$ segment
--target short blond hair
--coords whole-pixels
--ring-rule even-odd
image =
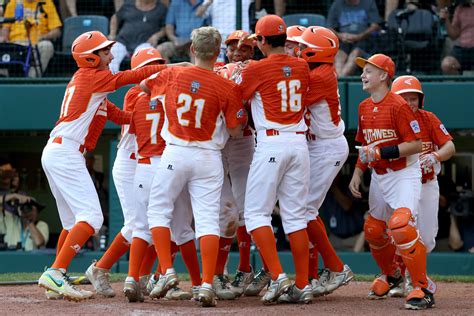
[[[209,60],[215,57],[219,54],[222,40],[222,38],[219,32],[216,28],[212,27],[199,27],[201,28],[194,29],[191,34],[191,39],[194,49],[196,57],[203,60]]]

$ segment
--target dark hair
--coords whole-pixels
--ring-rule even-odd
[[[280,34],[282,35],[269,36],[265,36],[265,38],[268,44],[272,46],[273,48],[280,47],[284,47],[286,42],[287,36],[286,34]]]

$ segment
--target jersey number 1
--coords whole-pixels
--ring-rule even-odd
[[[190,120],[182,118],[182,115],[190,111],[192,106],[196,107],[194,128],[201,128],[201,120],[204,107],[205,101],[204,99],[198,99],[193,101],[192,97],[189,94],[181,93],[178,97],[178,105],[183,104],[177,110],[177,114],[179,123],[183,126],[189,126]]]
[[[66,90],[61,107],[60,118],[67,116],[70,103],[75,90],[75,86],[71,86]]]
[[[300,80],[294,80],[286,81],[284,80],[277,83],[277,88],[281,93],[281,112],[288,112],[288,108],[292,112],[298,112],[301,110],[302,96],[300,93],[297,93],[301,86]]]

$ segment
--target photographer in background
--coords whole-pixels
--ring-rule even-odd
[[[20,249],[29,251],[40,248],[45,246],[49,238],[49,228],[47,223],[38,220],[38,214],[44,207],[33,198],[24,194],[18,193],[13,193],[11,186],[15,173],[10,163],[2,160],[0,163],[0,250],[15,250]]]

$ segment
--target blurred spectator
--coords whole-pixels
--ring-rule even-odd
[[[442,2],[442,0],[407,0],[409,1],[401,0],[386,0],[382,1],[380,0],[376,3],[379,7],[380,2],[384,2],[383,7],[384,18],[387,22],[390,14],[393,10],[400,9],[407,7],[411,4],[416,5],[417,8],[424,9],[428,10],[434,13],[438,2]]]
[[[49,228],[47,223],[38,220],[38,214],[44,207],[31,197],[21,193],[14,193],[11,187],[15,172],[10,163],[3,159],[0,163],[0,250],[11,249],[22,249],[28,251],[46,246],[49,236]]]
[[[0,17],[3,17],[4,11],[5,0],[0,0]]]
[[[212,26],[218,29],[223,39],[227,38],[230,34],[236,30],[242,30],[246,32],[250,32],[250,21],[249,10],[252,0],[242,0],[241,2],[240,15],[237,11],[237,5],[235,1],[219,0],[206,0],[196,13],[197,16],[209,18]],[[220,62],[225,62],[226,47],[223,41],[222,43],[221,48],[221,53],[217,61]],[[238,15],[242,18],[240,20],[236,19]]]
[[[456,6],[452,20],[449,17],[449,13],[446,7],[441,9],[439,15],[442,22],[444,22],[445,28],[449,36],[453,40],[457,40],[449,56],[447,56],[442,60],[441,67],[443,73],[453,75],[460,74],[464,71],[474,70],[474,8],[472,0],[460,0],[458,5]]]
[[[198,16],[197,13],[201,13],[205,11],[209,5],[204,2],[202,3],[198,0],[172,0],[166,16],[166,24],[165,29],[166,35],[169,41],[160,44],[157,48],[160,52],[163,58],[169,63],[170,58],[176,57],[189,59],[190,57],[189,49],[190,45],[190,36],[193,29],[203,26],[204,22],[204,18],[202,16]]]
[[[286,1],[284,0],[255,0],[255,6],[256,16],[257,20],[261,17],[267,14],[275,14],[281,16],[285,15],[286,11]]]
[[[329,233],[331,242],[336,250],[353,250],[359,234],[363,231],[364,215],[368,209],[368,205],[361,200],[353,199],[348,188],[350,178],[339,173],[334,180],[320,209],[321,216],[324,220]]]
[[[113,54],[114,58],[110,64],[110,68],[113,73],[118,72],[123,59],[141,48],[153,47],[157,46],[159,40],[163,38],[165,34],[164,28],[166,12],[166,7],[160,2],[156,0],[136,0],[133,2],[125,2],[118,12],[111,17],[110,24],[110,30],[109,39],[118,41],[112,47],[111,53]]]
[[[52,41],[60,37],[62,24],[60,20],[54,4],[52,0],[45,0],[41,1],[35,0],[23,0],[24,12],[23,19],[12,24],[4,24],[2,30],[0,37],[0,43],[5,42],[9,42],[26,46],[31,44],[37,47],[40,58],[40,60],[35,60],[34,64],[29,71],[29,76],[34,77],[41,76],[45,70],[54,53],[54,47]],[[5,18],[11,18],[15,17],[15,13],[16,1],[11,1],[6,5]],[[32,55],[36,58],[36,53]],[[41,69],[39,66],[41,63]]]
[[[120,8],[124,1],[124,0],[79,0],[81,1],[73,0],[59,0],[59,7],[62,20],[72,16],[85,15],[103,15],[109,17]],[[132,0],[125,0],[125,2],[128,2]]]
[[[380,28],[379,24],[381,20],[374,0],[335,0],[330,8],[327,19],[327,27],[334,29],[340,41],[340,49],[335,59],[336,71],[339,76],[348,76],[353,74],[356,68],[355,58],[361,56],[367,56],[371,54],[373,49],[374,41],[370,36],[373,32],[377,32]]]

